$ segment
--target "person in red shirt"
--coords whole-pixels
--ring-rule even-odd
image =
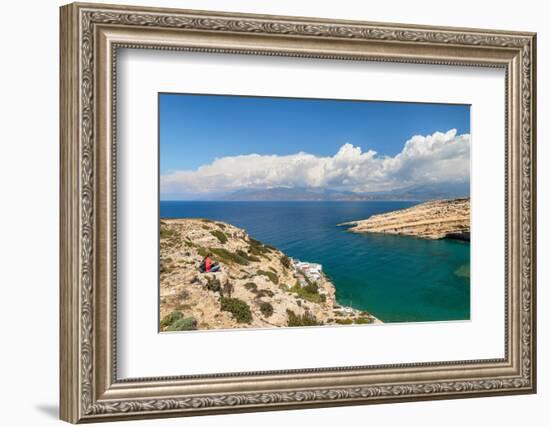
[[[212,254],[208,253],[204,258],[201,264],[201,271],[206,272],[215,272],[219,271],[220,267],[217,263],[212,263],[212,259],[211,258]]]
[[[209,254],[205,257],[204,262],[204,267],[206,272],[210,272],[211,271],[212,263],[210,256],[210,254]]]

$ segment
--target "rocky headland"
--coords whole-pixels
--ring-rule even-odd
[[[160,223],[160,330],[165,331],[303,326],[367,324],[381,322],[369,313],[340,305],[336,302],[334,286],[316,264],[302,263],[292,259],[277,249],[251,238],[244,230],[223,222],[204,219],[162,219]],[[213,273],[200,272],[200,263],[208,252],[212,254],[212,260],[220,265],[220,271]]]
[[[430,239],[452,238],[469,241],[470,237],[470,198],[457,198],[453,199],[429,201],[409,208],[372,216],[367,219],[338,224],[342,226],[351,226],[347,231],[358,233],[382,233],[411,236]]]

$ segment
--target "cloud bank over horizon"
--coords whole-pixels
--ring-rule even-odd
[[[328,189],[360,193],[393,190],[411,186],[438,183],[458,183],[469,182],[470,174],[470,134],[457,135],[456,128],[444,132],[435,132],[427,136],[416,135],[406,141],[401,152],[394,156],[381,156],[374,150],[363,151],[361,147],[347,143],[343,144],[333,156],[319,156],[303,152],[287,155],[268,155],[250,154],[217,158],[212,163],[201,166],[195,170],[178,170],[162,175],[160,185],[162,194],[190,194],[205,195],[217,193],[226,193],[246,189],[264,189],[278,187],[322,189]]]

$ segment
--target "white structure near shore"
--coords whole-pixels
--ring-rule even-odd
[[[299,273],[310,281],[312,282],[316,282],[320,280],[322,276],[322,266],[321,264],[305,262],[295,259],[291,258],[291,263],[295,271]],[[307,285],[307,280],[303,280],[299,280],[302,287]]]
[[[320,295],[325,295],[333,308],[333,313],[339,317],[343,316],[348,319],[355,317],[365,316],[366,312],[349,306],[342,306],[336,302],[334,291],[328,293],[325,285],[328,284],[333,290],[335,286],[327,280],[323,274],[322,265],[317,263],[304,262],[294,258],[290,258],[292,268],[295,272],[301,287],[304,287],[311,283],[316,283],[318,286],[318,291]],[[372,323],[382,323],[379,319],[369,314],[367,315],[372,319]]]

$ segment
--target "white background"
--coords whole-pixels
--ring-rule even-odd
[[[350,366],[459,360],[504,358],[504,118],[504,73],[502,69],[320,60],[297,58],[216,55],[208,54],[126,49],[120,52],[118,59],[117,125],[118,139],[118,237],[119,258],[117,263],[119,331],[119,378],[185,375],[206,373],[295,369],[317,367]],[[382,100],[471,104],[472,218],[471,321],[394,324],[342,328],[336,327],[225,331],[164,334],[157,333],[158,234],[157,177],[157,99],[159,91],[278,96]],[[211,348],[233,348],[222,359]],[[165,354],[185,354],[185,364],[179,357],[166,359]],[[486,164],[492,164],[493,174],[487,174]],[[418,84],[429,77],[429,85]]]
[[[0,229],[0,265],[2,348],[0,363],[2,423],[8,425],[57,425],[58,376],[58,88],[58,1],[13,2],[3,5],[2,40],[2,66],[0,70],[1,140],[0,171],[2,198]],[[550,251],[550,244],[543,237],[548,236],[550,211],[549,198],[543,194],[550,178],[550,171],[542,166],[550,161],[550,150],[545,142],[550,136],[548,126],[539,119],[539,221],[538,230],[539,252],[539,339],[539,395],[498,397],[476,399],[232,415],[186,419],[130,422],[123,425],[174,425],[203,426],[226,425],[255,426],[306,425],[331,426],[349,423],[391,426],[406,422],[409,426],[520,425],[547,425],[550,381],[547,367],[550,345],[547,329],[550,319],[547,305],[550,299],[547,287],[550,271],[545,259]],[[525,0],[520,3],[503,1],[494,2],[464,1],[457,3],[418,1],[357,2],[352,0],[328,1],[312,1],[282,0],[261,2],[232,0],[144,1],[134,0],[135,4],[294,15],[305,15],[334,18],[509,29],[538,31],[539,118],[550,116],[550,103],[546,75],[550,75],[549,36],[543,2]]]

